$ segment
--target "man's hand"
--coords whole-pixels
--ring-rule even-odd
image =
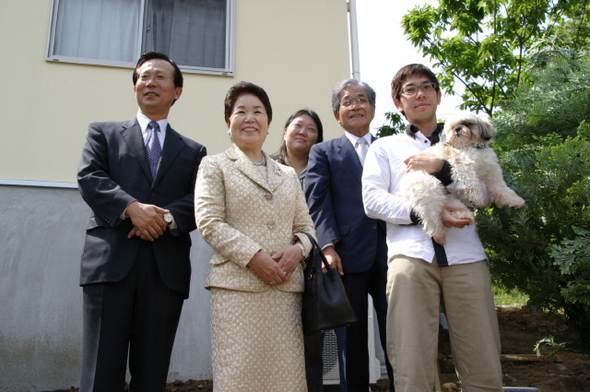
[[[461,210],[460,209],[450,204],[445,204],[442,211],[441,216],[442,223],[447,227],[453,227],[462,228],[466,226],[474,223],[472,217],[464,217],[458,218],[453,216],[452,212]]]
[[[404,160],[404,162],[406,165],[406,172],[417,171],[422,170],[430,174],[437,173],[442,169],[443,165],[443,160],[427,152],[424,151],[419,153],[412,155]]]
[[[333,268],[336,268],[338,272],[341,276],[344,275],[343,270],[343,269],[340,257],[335,250],[334,246],[329,246],[323,249],[324,256],[325,255],[329,265]],[[325,266],[322,266],[322,267],[324,271],[326,270]]]
[[[128,235],[128,238],[135,236],[139,237],[144,240],[153,241],[161,236],[166,230],[167,224],[162,216],[170,211],[154,205],[140,203],[139,201],[134,201],[126,208],[125,213],[131,220],[134,227]]]

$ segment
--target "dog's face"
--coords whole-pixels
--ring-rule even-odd
[[[474,145],[479,146],[483,146],[488,144],[496,131],[487,120],[480,118],[471,112],[461,111],[454,115],[446,121],[444,128],[442,132],[441,141],[456,148],[461,148]]]

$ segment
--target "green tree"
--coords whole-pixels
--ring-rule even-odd
[[[399,113],[391,112],[386,112],[385,116],[389,123],[384,124],[378,128],[376,135],[378,137],[388,136],[394,134],[403,133],[406,127],[406,125],[402,117]]]
[[[590,72],[590,54],[553,47],[551,56],[546,57],[548,45],[541,50],[533,51],[527,58],[530,84],[521,86],[515,93],[515,100],[506,103],[502,111],[496,115],[493,121],[498,131],[494,146],[504,170],[506,180],[528,203],[522,210],[490,208],[477,212],[478,230],[490,258],[492,275],[508,288],[516,287],[530,296],[530,303],[542,309],[563,312],[572,331],[577,333],[582,347],[590,352],[590,279],[590,94],[587,90]]]
[[[557,37],[562,44],[577,49],[588,45],[590,7],[587,0],[487,0],[440,0],[438,8],[428,5],[417,7],[404,16],[402,22],[405,32],[413,44],[442,71],[438,76],[442,88],[448,93],[456,94],[455,86],[457,82],[464,86],[462,109],[471,109],[492,116],[495,109],[502,103],[514,99],[517,88],[526,81],[525,68],[525,57],[533,46],[542,39]]]

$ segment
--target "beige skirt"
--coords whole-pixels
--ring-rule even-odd
[[[306,392],[303,337],[301,321],[301,293],[283,292],[274,288],[264,292],[256,293],[235,291],[211,287],[211,322],[213,383],[215,392],[286,392]]]

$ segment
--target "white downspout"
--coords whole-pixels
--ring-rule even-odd
[[[349,25],[350,27],[350,51],[352,71],[352,78],[360,81],[360,73],[359,50],[358,36],[357,15],[356,0],[348,0]]]

